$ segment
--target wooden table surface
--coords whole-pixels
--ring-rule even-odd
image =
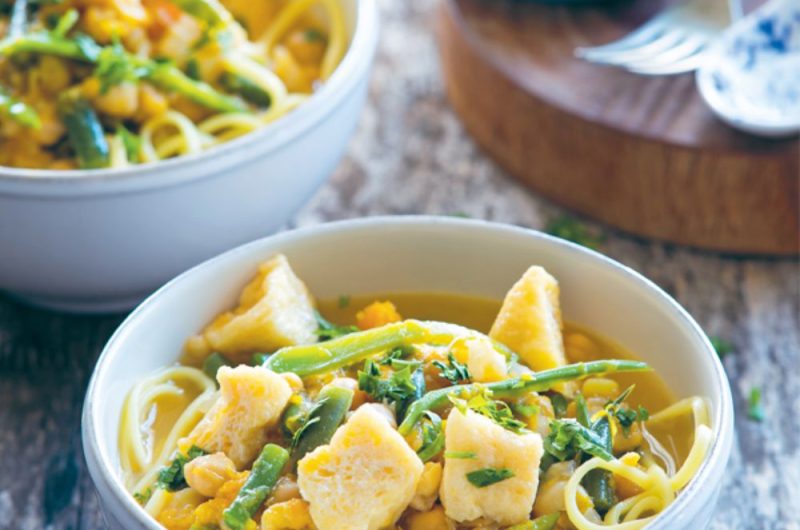
[[[800,529],[800,327],[800,268],[795,260],[734,259],[641,241],[595,226],[607,233],[601,251],[649,276],[678,299],[709,333],[730,340],[736,350],[723,361],[734,393],[737,437],[712,529]],[[382,41],[371,88],[370,102],[347,156],[329,183],[296,218],[292,225],[305,226],[330,220],[380,214],[462,214],[538,228],[561,211],[523,189],[487,159],[467,136],[444,100],[432,33],[436,0],[383,0]],[[93,486],[84,465],[80,440],[80,411],[85,388],[96,356],[123,316],[67,316],[27,307],[0,295],[0,530],[56,529],[82,530],[104,528]],[[760,424],[746,418],[748,392],[755,386],[762,386],[766,420]]]

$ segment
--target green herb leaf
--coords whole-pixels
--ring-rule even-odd
[[[568,215],[562,215],[549,221],[546,226],[545,231],[549,234],[578,244],[595,250],[604,240],[602,235],[589,230],[585,225]]]
[[[381,401],[386,401],[390,403],[399,402],[414,398],[417,392],[417,388],[412,378],[411,368],[407,366],[401,370],[395,371],[387,378],[382,378],[382,373],[378,365],[373,361],[368,359],[365,363],[363,370],[358,372],[358,377],[359,389],[367,393],[376,400]]]
[[[575,398],[576,408],[576,419],[582,426],[586,427],[590,427],[591,423],[590,416],[585,398],[581,393],[578,393]]]
[[[294,433],[291,443],[291,449],[295,449],[307,429],[312,425],[320,421],[319,413],[323,405],[327,400],[326,398],[322,398],[314,404],[308,411],[301,425]]]
[[[445,453],[445,458],[458,459],[476,459],[477,457],[476,453],[469,451],[449,451]]]
[[[765,419],[765,412],[762,403],[762,393],[760,387],[755,387],[751,389],[748,399],[748,418],[754,421],[761,422]]]
[[[184,468],[187,463],[207,453],[197,446],[192,446],[189,450],[186,455],[179,453],[172,461],[169,465],[160,470],[156,484],[157,487],[171,491],[176,491],[187,486],[184,475]]]
[[[322,316],[319,312],[315,312],[318,324],[317,336],[320,341],[326,341],[359,331],[356,326],[339,326],[330,322]]]
[[[440,453],[444,447],[445,441],[445,437],[441,418],[436,414],[430,411],[425,411],[426,421],[421,422],[422,436],[422,444],[417,453],[420,459],[425,463]]]
[[[124,125],[120,124],[117,127],[117,134],[122,140],[126,153],[127,159],[132,162],[138,162],[141,143],[141,139],[138,135],[128,130]]]
[[[481,391],[471,396],[467,399],[460,398],[453,394],[448,395],[448,398],[458,410],[465,414],[467,410],[472,410],[490,419],[502,427],[515,433],[520,434],[528,432],[527,427],[525,423],[515,418],[510,407],[506,403],[492,399],[491,391],[483,387]]]
[[[338,299],[338,307],[341,308],[345,308],[349,306],[350,305],[350,301],[351,299],[349,295],[340,295]]]
[[[466,473],[467,480],[476,487],[481,488],[489,486],[508,479],[514,476],[514,472],[507,468],[485,468]]]
[[[304,39],[308,42],[325,42],[326,40],[324,34],[318,30],[313,28],[308,29],[303,32]]]
[[[573,459],[582,452],[609,461],[614,457],[605,447],[605,442],[599,434],[590,429],[585,427],[573,419],[567,418],[563,419],[557,419],[550,422],[551,431],[544,441],[544,448],[546,452],[561,461]]]
[[[117,38],[110,46],[103,47],[98,54],[97,63],[93,75],[99,79],[100,83],[100,93],[104,94],[112,87],[125,82],[136,82],[140,79],[149,75],[151,69],[141,64],[137,64],[125,50]]]
[[[469,382],[471,378],[468,368],[465,364],[458,362],[455,358],[451,351],[448,354],[448,360],[449,366],[438,360],[433,361],[432,364],[438,368],[440,372],[440,376],[454,384],[458,384],[461,382]]]
[[[717,354],[720,359],[724,359],[728,354],[732,353],[734,348],[731,343],[717,336],[709,336],[709,339]]]
[[[139,504],[143,506],[149,501],[152,496],[152,488],[148,487],[148,488],[141,492],[136,492],[133,494],[134,498]]]

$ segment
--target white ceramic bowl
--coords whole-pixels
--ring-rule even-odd
[[[279,229],[318,189],[339,161],[365,102],[369,74],[377,43],[377,7],[374,0],[342,0],[352,37],[348,52],[331,78],[312,98],[287,116],[259,130],[208,151],[148,165],[112,170],[47,171],[0,168],[0,288],[41,305],[76,311],[101,311],[129,309],[174,275],[218,253]]]
[[[651,364],[679,396],[700,395],[709,397],[715,442],[696,477],[650,528],[677,530],[704,528],[712,515],[733,440],[733,410],[729,386],[721,364],[702,330],[672,298],[638,273],[595,252],[540,233],[511,226],[450,218],[422,217],[389,217],[340,222],[280,234],[245,245],[197,266],[164,286],[133,312],[112,337],[101,356],[87,392],[83,415],[83,443],[89,470],[99,492],[101,504],[110,527],[131,530],[159,528],[125,490],[118,471],[117,431],[124,397],[134,383],[151,372],[175,361],[186,338],[201,329],[218,313],[233,306],[242,286],[254,275],[258,264],[279,252],[286,253],[294,269],[318,298],[333,298],[343,294],[373,294],[390,292],[439,291],[500,298],[530,264],[543,264],[560,282],[565,319],[587,326],[621,343]]]

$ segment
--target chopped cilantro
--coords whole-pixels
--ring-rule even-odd
[[[304,38],[307,42],[325,42],[326,38],[322,32],[314,28],[306,29],[303,34]]]
[[[370,395],[373,399],[390,403],[407,404],[424,394],[424,377],[420,378],[421,370],[416,371],[420,373],[415,377],[410,366],[394,371],[387,378],[383,378],[378,364],[369,359],[365,362],[363,370],[358,372],[358,381],[359,389]]]
[[[602,235],[589,230],[585,225],[572,217],[568,215],[562,215],[549,221],[546,226],[545,231],[549,234],[578,244],[593,249],[597,249],[604,239]]]
[[[293,434],[291,442],[291,448],[295,449],[307,429],[312,425],[320,421],[319,413],[323,405],[328,399],[323,398],[318,401],[310,408],[301,421],[301,425]]]
[[[761,422],[765,419],[765,412],[762,403],[762,393],[760,387],[755,387],[751,389],[748,399],[748,418],[754,421]]]
[[[426,411],[424,420],[428,420],[422,422],[422,444],[417,452],[419,459],[425,462],[431,459],[440,453],[444,447],[445,437],[441,418],[436,414],[430,411]]]
[[[119,137],[120,137],[125,148],[127,159],[132,162],[138,162],[141,143],[140,137],[136,134],[127,129],[123,124],[118,124],[116,132]]]
[[[607,461],[612,459],[613,455],[606,449],[604,441],[600,434],[589,428],[585,427],[572,418],[551,420],[550,425],[551,431],[544,441],[545,452],[553,456],[560,461],[573,459],[581,452],[598,457]]]
[[[141,505],[145,505],[149,501],[152,496],[152,488],[148,488],[140,492],[135,492],[133,495],[135,500]]]
[[[489,486],[508,479],[514,476],[514,472],[507,468],[485,468],[466,473],[467,480],[476,487],[481,488]]]
[[[521,434],[527,432],[525,423],[515,418],[510,408],[506,403],[492,399],[490,390],[483,388],[481,390],[467,399],[463,399],[450,394],[448,398],[458,410],[465,414],[467,410],[472,410],[490,419],[502,427],[517,434]]]
[[[453,459],[476,459],[477,457],[476,453],[469,451],[449,451],[445,453],[445,457]]]
[[[137,64],[125,50],[117,38],[111,45],[102,48],[97,55],[97,64],[93,74],[100,82],[100,93],[104,94],[112,87],[125,82],[132,81],[136,81],[146,76],[150,73],[149,67],[144,66]]]
[[[440,361],[436,360],[431,363],[440,370],[440,376],[454,384],[458,384],[461,382],[468,382],[471,378],[468,368],[465,364],[458,362],[455,358],[451,351],[448,355],[448,362],[449,366]]]
[[[179,453],[168,466],[161,469],[156,483],[157,487],[171,491],[176,491],[187,486],[184,475],[184,468],[186,464],[196,458],[205,454],[204,450],[196,446],[192,446],[188,451],[186,455]]]
[[[325,319],[319,312],[315,312],[318,324],[317,336],[320,341],[326,341],[358,331],[357,326],[339,326],[332,323]]]
[[[350,305],[350,301],[351,299],[349,295],[340,295],[338,299],[338,307],[341,308],[345,308],[349,306]]]

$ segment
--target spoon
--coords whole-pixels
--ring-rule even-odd
[[[755,135],[776,138],[790,136],[800,131],[800,0],[772,0],[730,27],[711,48],[704,63],[696,73],[696,82],[701,95],[715,114],[730,126]]]

